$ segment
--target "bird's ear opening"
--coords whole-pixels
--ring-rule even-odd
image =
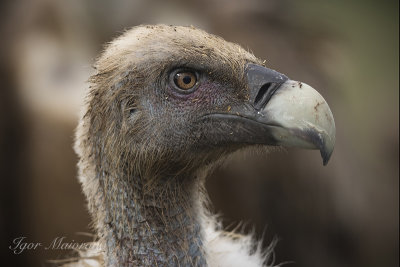
[[[129,110],[130,116],[133,116],[136,111],[136,108],[132,108]]]
[[[125,118],[131,118],[136,115],[137,111],[137,107],[135,99],[133,97],[129,97],[131,98],[125,99],[121,102],[121,111]]]

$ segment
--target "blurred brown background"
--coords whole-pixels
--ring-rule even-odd
[[[289,150],[230,164],[216,171],[208,181],[208,188],[217,212],[222,212],[226,225],[244,220],[260,237],[265,229],[265,245],[276,235],[280,240],[276,248],[276,262],[293,261],[289,266],[327,267],[366,266],[399,266],[399,74],[399,20],[398,1],[379,1],[255,0],[241,1],[237,0],[169,1],[155,0],[117,1],[95,0],[80,1],[42,0],[1,1],[0,52],[0,176],[0,231],[2,266],[49,266],[46,260],[64,258],[71,251],[37,249],[14,255],[9,247],[15,237],[26,236],[28,241],[49,244],[56,236],[66,236],[68,241],[83,239],[77,232],[90,232],[89,218],[76,176],[76,157],[72,149],[73,134],[86,80],[93,71],[90,67],[103,44],[131,26],[146,23],[194,25],[250,49],[259,57],[267,60],[267,65],[284,73],[296,80],[301,80],[318,89],[329,103],[336,120],[337,142],[333,156],[327,167],[323,167],[317,151]]]

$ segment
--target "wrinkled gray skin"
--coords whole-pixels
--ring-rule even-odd
[[[80,179],[99,240],[105,249],[103,256],[104,266],[205,266],[207,257],[203,242],[202,221],[207,218],[203,207],[206,200],[203,187],[207,169],[234,151],[262,143],[269,145],[280,144],[271,137],[251,144],[253,128],[237,127],[219,120],[205,119],[210,114],[239,114],[240,107],[248,106],[250,91],[245,71],[247,63],[262,65],[261,61],[237,45],[194,28],[158,25],[136,27],[128,31],[109,45],[96,63],[97,74],[92,77],[84,111],[77,133],[76,150],[79,156]],[[170,72],[183,67],[199,72],[198,86],[193,92],[183,93],[176,90],[170,78]]]

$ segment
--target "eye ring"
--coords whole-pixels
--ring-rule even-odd
[[[197,72],[189,69],[178,69],[174,71],[173,71],[170,76],[170,81],[174,88],[180,92],[183,93],[190,93],[197,89],[199,82],[199,76]]]

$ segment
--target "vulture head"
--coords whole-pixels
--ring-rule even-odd
[[[268,257],[251,238],[222,231],[219,223],[205,210],[206,200],[204,181],[209,169],[228,155],[244,148],[256,148],[268,146],[293,146],[320,150],[324,165],[328,162],[334,147],[335,137],[335,127],[332,113],[322,96],[307,84],[290,80],[287,76],[264,66],[263,62],[239,46],[195,28],[159,25],[135,27],[110,43],[94,65],[98,73],[91,77],[91,86],[87,96],[83,115],[78,128],[75,148],[79,156],[80,179],[99,240],[102,265],[108,266],[262,266]]]

